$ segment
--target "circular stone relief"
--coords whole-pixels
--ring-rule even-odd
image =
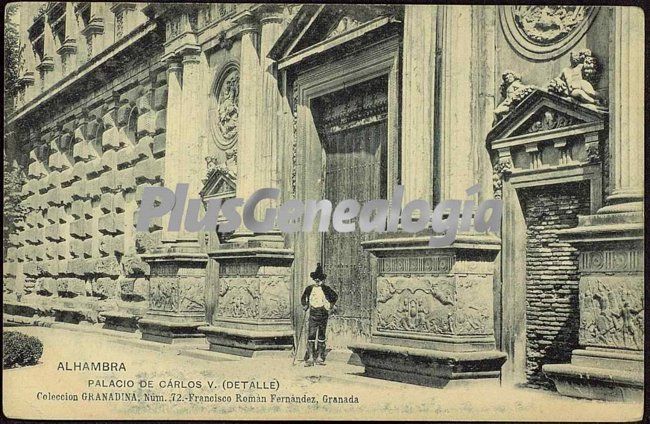
[[[212,134],[218,146],[223,150],[231,148],[235,143],[237,139],[239,119],[238,103],[239,99],[239,70],[237,66],[233,64],[226,67],[217,81],[213,95],[212,106],[210,112],[210,119]]]
[[[599,8],[592,6],[535,5],[519,6],[503,6],[499,8],[501,24],[507,39],[516,51],[528,58],[535,60],[548,60],[562,55],[574,46],[583,36],[593,21]]]

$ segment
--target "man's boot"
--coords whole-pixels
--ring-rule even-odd
[[[307,344],[307,351],[305,355],[305,365],[306,367],[313,366],[314,364],[314,359],[316,355],[314,346],[315,342],[313,341],[308,341]]]
[[[316,358],[315,360],[317,365],[325,365],[325,350],[326,348],[325,341],[318,341],[318,345],[316,353]]]

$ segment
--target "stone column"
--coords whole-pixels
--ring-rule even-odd
[[[293,333],[291,322],[290,296],[292,251],[284,248],[283,236],[276,231],[253,235],[243,228],[230,241],[208,255],[219,264],[217,307],[211,325],[198,329],[207,336],[211,350],[252,357],[261,351],[291,350]],[[281,94],[278,87],[277,74],[272,61],[266,56],[282,32],[282,6],[264,5],[258,7],[249,15],[244,15],[240,22],[242,26],[240,69],[240,124],[238,144],[238,163],[237,196],[246,199],[257,189],[269,187],[281,188],[278,183],[279,149],[279,132],[282,126]],[[256,218],[261,219],[270,202],[260,202],[256,210]]]
[[[610,168],[610,193],[606,200],[610,206],[603,209],[602,213],[621,211],[643,210],[644,110],[644,36],[644,18],[637,8],[615,7],[614,12],[613,27],[614,35],[610,43],[610,51],[612,55],[609,62],[610,70],[609,90],[610,104],[609,138],[611,159]]]
[[[404,23],[402,95],[401,182],[405,187],[404,196],[404,203],[421,198],[433,203],[434,184],[433,163],[434,149],[438,147],[434,144],[435,113],[434,108],[436,92],[436,61],[438,5],[406,5]]]
[[[643,70],[644,24],[642,10],[630,7],[614,7],[610,53],[610,135],[610,193],[606,200],[608,204],[593,215],[580,216],[577,228],[562,231],[558,234],[579,249],[580,278],[579,285],[580,310],[579,349],[573,351],[570,364],[543,365],[543,371],[554,381],[559,392],[570,396],[605,400],[642,402],[644,386],[644,282],[643,263],[644,259],[643,182],[643,147],[644,127]]]

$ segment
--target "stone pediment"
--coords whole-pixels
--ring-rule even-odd
[[[207,177],[204,181],[204,185],[199,194],[203,199],[218,198],[228,198],[235,197],[236,189],[236,177],[226,169],[221,167],[217,167],[210,170]]]
[[[579,104],[571,100],[536,88],[518,103],[505,117],[498,122],[488,134],[486,142],[493,161],[493,181],[495,198],[500,198],[504,177],[508,179],[513,186],[517,188],[567,183],[590,180],[590,190],[591,208],[594,212],[600,208],[602,175],[601,167],[602,145],[606,139],[606,112]]]
[[[306,4],[301,7],[271,50],[268,56],[279,62],[291,59],[289,64],[297,63],[305,58],[364,35],[399,19],[395,17],[397,10],[394,6],[376,5],[324,5]]]
[[[493,150],[506,144],[510,146],[514,145],[572,136],[599,131],[603,129],[606,116],[606,112],[585,106],[568,99],[552,94],[542,90],[536,89],[519,103],[512,112],[498,122],[489,133],[487,137],[488,149]]]

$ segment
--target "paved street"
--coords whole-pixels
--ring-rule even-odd
[[[246,359],[208,352],[187,351],[175,346],[166,346],[140,341],[136,334],[125,337],[108,337],[91,327],[58,328],[32,327],[12,327],[4,330],[18,330],[38,337],[44,342],[44,353],[39,365],[3,372],[3,409],[9,417],[33,418],[169,418],[233,419],[296,418],[341,419],[345,418],[445,420],[479,418],[493,420],[582,420],[589,421],[632,420],[641,418],[642,407],[638,405],[571,399],[549,392],[528,389],[500,388],[453,388],[437,389],[372,379],[362,376],[363,368],[334,361],[323,367],[303,367],[301,363],[294,366],[288,353],[281,356]],[[78,363],[99,361],[123,363],[126,370],[101,371],[65,371]],[[123,400],[106,400],[110,393]],[[140,383],[149,381],[152,387],[141,388]],[[296,403],[313,397],[314,403]],[[328,403],[334,401],[355,401],[359,403]]]

